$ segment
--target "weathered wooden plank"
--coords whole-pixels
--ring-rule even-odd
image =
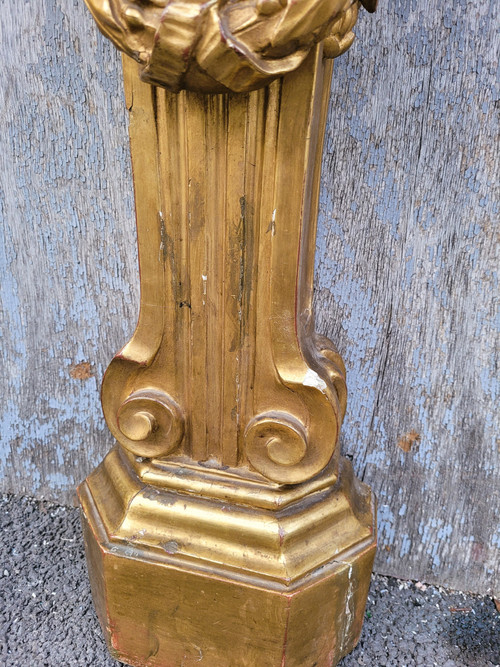
[[[69,502],[73,496],[75,484],[97,463],[112,442],[103,421],[99,400],[99,384],[110,357],[130,337],[136,315],[137,291],[132,186],[119,56],[97,33],[82,2],[48,0],[40,3],[16,3],[2,11],[0,39],[6,59],[0,73],[0,167],[1,235],[0,252],[1,290],[0,327],[2,334],[0,353],[3,372],[1,377],[0,458],[3,489]]]
[[[350,398],[343,438],[344,452],[353,457],[358,473],[379,495],[380,547],[377,570],[484,592],[497,585],[500,540],[499,455],[495,416],[498,388],[496,370],[497,250],[494,227],[498,214],[498,136],[496,72],[498,60],[498,3],[460,0],[422,3],[399,1],[383,4],[375,18],[363,16],[357,29],[359,40],[336,65],[325,151],[318,241],[316,301],[318,328],[337,342],[347,361]],[[2,241],[0,245],[0,358],[2,365],[0,415],[0,471],[1,489],[69,502],[75,486],[98,462],[112,443],[101,414],[97,389],[109,359],[130,336],[136,321],[138,297],[135,236],[127,130],[118,55],[98,34],[82,2],[45,0],[39,3],[18,3],[1,14],[0,37],[7,63],[0,71],[0,209]]]
[[[383,4],[376,22],[365,20],[358,27],[359,41],[344,61],[337,61],[325,150],[317,263],[317,327],[337,342],[347,361],[350,400],[343,435],[344,451],[353,456],[357,473],[374,488],[379,498],[379,550],[376,566],[380,572],[444,583],[453,587],[484,591],[499,585],[500,541],[499,457],[496,412],[498,406],[497,359],[498,340],[497,285],[498,249],[495,226],[498,213],[498,3],[456,1],[419,3],[402,1]]]

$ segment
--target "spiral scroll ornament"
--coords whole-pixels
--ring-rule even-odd
[[[294,416],[288,413],[273,411],[259,415],[250,421],[245,432],[245,446],[248,459],[252,466],[270,480],[283,484],[293,484],[313,475],[318,469],[318,454],[314,443],[310,443],[310,437],[304,424]],[[320,469],[327,464],[324,460]]]
[[[360,4],[359,0],[207,0],[85,0],[102,32],[121,50],[136,60],[140,65],[141,77],[144,81],[164,87],[174,92],[184,89],[196,90],[207,93],[244,92],[266,85],[276,78],[296,69],[303,62],[314,45],[325,39],[325,56],[336,57],[348,49],[354,38],[352,31]],[[360,0],[369,11],[374,10],[375,0]]]
[[[163,456],[171,452],[181,442],[184,432],[184,418],[178,405],[172,398],[162,392],[151,390],[136,391],[122,403],[117,414],[117,422],[121,435],[120,441],[123,446],[135,455],[150,458]]]

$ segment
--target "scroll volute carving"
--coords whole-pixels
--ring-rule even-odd
[[[139,457],[152,458],[162,457],[176,450],[182,441],[185,430],[185,417],[179,405],[170,393],[164,388],[164,383],[150,371],[153,357],[145,365],[138,361],[139,351],[136,340],[132,340],[114,359],[107,370],[102,387],[102,398],[103,408],[109,428],[117,440],[129,451]]]

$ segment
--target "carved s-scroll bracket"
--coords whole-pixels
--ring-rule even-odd
[[[246,454],[252,466],[269,479],[282,484],[296,484],[312,478],[326,466],[334,454],[340,427],[340,408],[335,390],[314,370],[307,368],[299,380],[296,371],[290,364],[285,371],[283,367],[275,386],[275,404],[286,406],[284,410],[269,410],[259,413],[249,422],[245,431],[245,442]]]
[[[285,77],[279,87],[280,121],[275,137],[276,164],[267,168],[275,174],[274,189],[267,183],[260,206],[265,213],[261,235],[257,297],[257,339],[270,342],[269,349],[258,347],[254,397],[254,416],[248,421],[245,433],[245,452],[251,465],[268,478],[283,485],[300,483],[318,474],[338,453],[337,442],[346,400],[344,369],[341,359],[330,341],[315,334],[312,325],[311,304],[317,211],[317,189],[322,145],[317,140],[317,128],[324,123],[328,98],[325,94],[325,80],[329,81],[332,66],[323,61],[322,48],[318,47],[299,70]],[[286,128],[295,127],[293,141]],[[272,135],[265,137],[269,147],[272,143]],[[294,123],[295,118],[304,119],[300,126]],[[294,94],[297,89],[301,90],[301,96]],[[273,221],[269,228],[266,217]]]
[[[166,280],[166,263],[169,259],[165,246],[166,231],[162,211],[161,181],[156,177],[159,172],[158,138],[159,129],[152,119],[156,118],[157,96],[154,88],[145,85],[135,86],[135,73],[130,77],[130,68],[125,68],[125,90],[130,120],[131,153],[135,172],[152,173],[152,178],[134,178],[141,286],[140,312],[136,329],[132,338],[111,362],[104,376],[101,395],[104,414],[110,430],[120,444],[135,455],[149,458],[164,456],[172,452],[182,441],[185,429],[185,418],[176,398],[175,375],[163,372],[165,350],[165,329],[169,327],[172,308],[165,308],[170,299],[171,281]],[[168,347],[165,354],[172,356],[172,348]]]

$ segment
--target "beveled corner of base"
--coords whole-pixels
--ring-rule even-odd
[[[104,463],[79,489],[89,571],[95,606],[112,655],[133,666],[178,667],[202,664],[213,667],[331,667],[356,646],[361,629],[375,549],[374,502],[367,488],[355,481],[349,464],[345,462],[337,483],[276,511],[232,505],[219,499],[194,497],[187,492],[160,490],[143,485],[116,450],[111,468]],[[121,476],[109,473],[122,461]],[[178,516],[190,517],[187,532]]]

